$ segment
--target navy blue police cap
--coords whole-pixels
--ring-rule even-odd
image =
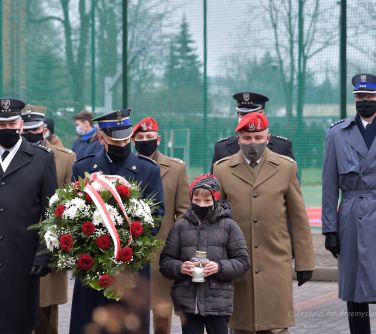
[[[241,93],[234,94],[233,97],[237,102],[236,110],[239,112],[244,113],[254,112],[265,108],[265,104],[269,99],[269,98],[263,95],[251,92],[239,92]]]
[[[92,120],[98,123],[99,130],[106,136],[114,140],[124,140],[130,138],[132,134],[132,126],[130,116],[131,108],[127,108],[125,109],[117,110],[98,117]]]
[[[0,98],[0,121],[12,121],[20,118],[21,116],[21,110],[25,107],[25,103],[22,100],[13,98]]]
[[[363,74],[356,74],[352,79],[352,83],[354,87],[353,93],[355,93],[376,94],[376,76],[371,74],[361,73]]]
[[[47,108],[43,106],[39,106],[27,104],[21,111],[21,115],[22,119],[24,122],[24,129],[28,130],[29,129],[34,129],[38,128],[43,125]]]

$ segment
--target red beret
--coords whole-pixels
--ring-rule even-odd
[[[133,128],[132,138],[138,132],[158,131],[158,124],[156,120],[154,118],[150,117],[145,117],[136,124]]]
[[[256,112],[252,112],[246,115],[247,116],[242,117],[235,130],[235,132],[238,132],[242,130],[244,131],[253,132],[259,132],[264,130],[268,128],[268,120],[264,113]]]

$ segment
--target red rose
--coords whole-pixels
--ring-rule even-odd
[[[61,217],[61,216],[65,210],[65,206],[64,205],[60,205],[57,207],[56,208],[54,212],[55,216],[60,217]]]
[[[104,274],[100,276],[99,281],[99,286],[104,288],[110,286],[108,285],[112,285],[114,281],[113,277],[107,274]]]
[[[109,249],[112,243],[112,240],[109,235],[102,235],[98,237],[95,242],[96,242],[96,244],[100,249],[105,250]]]
[[[120,195],[121,196],[126,197],[130,197],[130,191],[128,187],[123,185],[120,185],[116,186],[116,189]]]
[[[119,260],[123,262],[128,262],[132,259],[133,253],[132,249],[130,247],[126,246],[127,247],[123,247],[120,251],[120,255]]]
[[[143,227],[141,223],[138,221],[134,221],[131,225],[130,230],[133,237],[137,237],[141,235],[143,231]]]
[[[92,200],[90,196],[86,193],[84,194],[86,203],[91,204],[92,202]]]
[[[96,228],[95,227],[93,223],[89,221],[87,221],[82,224],[81,229],[83,233],[84,234],[88,236],[93,234]]]
[[[81,189],[80,182],[78,181],[74,182],[72,182],[73,188],[76,190],[80,190]]]
[[[73,245],[73,239],[71,235],[70,234],[67,234],[60,236],[59,242],[60,244],[60,248],[65,251],[68,252],[69,252]]]
[[[90,269],[94,263],[94,260],[90,255],[86,254],[81,254],[78,259],[77,262],[77,266],[85,271]]]

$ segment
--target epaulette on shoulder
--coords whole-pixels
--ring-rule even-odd
[[[276,135],[272,137],[275,137],[283,141],[291,141],[287,138],[282,136]]]
[[[64,147],[54,145],[53,150],[57,150],[68,154],[73,154],[73,151]]]
[[[217,165],[223,162],[224,161],[228,160],[231,158],[229,157],[225,157],[215,162],[214,164]]]
[[[289,157],[284,155],[278,154],[279,157],[292,163],[296,162],[295,161],[295,160]]]
[[[157,165],[157,163],[152,159],[146,156],[139,154],[138,157],[153,163],[155,165]]]
[[[223,142],[229,139],[231,137],[225,137],[220,139],[216,142],[218,143]]]
[[[35,143],[33,143],[33,146],[43,150],[50,153],[51,151],[52,153],[52,149],[48,147]]]
[[[182,165],[185,165],[185,162],[182,160],[177,158],[171,157],[169,157],[170,160]]]
[[[329,128],[331,129],[332,128],[341,123],[345,121],[345,119],[340,119],[342,120],[339,120],[335,122],[332,123]]]
[[[81,161],[85,160],[89,158],[91,158],[95,156],[95,154],[91,154],[80,158],[75,161],[75,164]]]

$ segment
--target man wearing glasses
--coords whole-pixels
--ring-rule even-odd
[[[370,333],[369,304],[376,302],[376,189],[376,146],[375,142],[376,132],[376,76],[369,74],[357,74],[352,79],[356,108],[356,115],[337,122],[330,126],[327,135],[322,178],[323,183],[322,192],[322,211],[323,233],[326,237],[325,246],[338,260],[339,286],[339,297],[347,303],[350,332],[365,334]],[[338,209],[338,200],[341,192],[341,201]]]

